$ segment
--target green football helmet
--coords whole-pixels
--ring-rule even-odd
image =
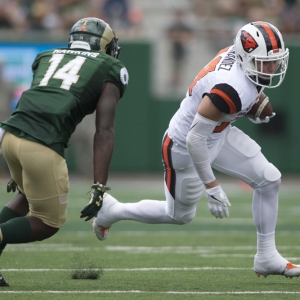
[[[84,44],[92,50],[96,50],[101,51],[113,57],[118,58],[121,49],[118,45],[118,38],[114,32],[108,24],[102,20],[97,18],[87,17],[89,18],[84,18],[76,22],[71,29],[70,34],[68,48],[75,48],[77,43],[80,44],[80,42],[86,42],[82,44]],[[75,42],[78,42],[73,45],[71,45]]]

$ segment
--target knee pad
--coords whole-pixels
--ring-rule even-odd
[[[263,170],[261,183],[255,187],[253,188],[261,187],[277,182],[279,188],[281,181],[281,174],[279,170],[271,163],[268,162]]]
[[[281,178],[281,174],[279,170],[271,163],[268,163],[265,168],[264,171],[264,175],[265,179],[269,181],[269,182],[273,182],[279,180]]]
[[[265,168],[263,174],[265,180],[264,184],[261,185],[264,186],[271,184],[271,183],[274,184],[277,182],[278,188],[279,189],[281,182],[281,174],[279,170],[271,163],[268,163]]]
[[[179,223],[177,224],[182,225],[190,223],[192,221],[196,214],[196,204],[192,205],[185,205],[181,203],[180,208],[177,209],[174,216],[172,217]]]
[[[187,224],[191,222],[195,216],[196,212],[196,209],[195,211],[188,213],[182,216],[181,221],[184,223],[182,224]]]

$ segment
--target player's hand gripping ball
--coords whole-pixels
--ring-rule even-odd
[[[261,93],[261,94],[256,102],[252,107],[245,115],[245,116],[249,118],[250,121],[257,124],[263,123],[267,123],[271,120],[269,119],[275,116],[275,114],[273,111],[273,109],[268,97],[263,93]]]

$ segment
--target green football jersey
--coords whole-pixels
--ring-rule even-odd
[[[129,78],[127,70],[120,61],[102,52],[77,49],[60,48],[40,53],[36,58],[32,65],[34,74],[31,88],[23,93],[13,114],[6,121],[2,122],[0,126],[18,136],[41,143],[53,149],[63,156],[64,150],[68,145],[69,140],[76,127],[82,120],[85,116],[94,112],[104,84],[107,82],[112,82],[119,88],[121,97],[122,97],[127,87]]]

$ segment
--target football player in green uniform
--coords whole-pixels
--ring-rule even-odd
[[[102,205],[103,193],[109,189],[106,185],[108,176],[109,168],[114,146],[114,122],[117,103],[124,93],[128,84],[129,79],[127,69],[118,59],[119,52],[118,39],[108,24],[98,18],[85,18],[78,21],[71,29],[68,48],[59,48],[38,54],[32,65],[33,73],[32,87],[23,93],[13,114],[6,120],[0,124],[3,136],[0,146],[4,157],[8,165],[12,179],[8,184],[7,191],[19,191],[16,197],[6,204],[0,213],[0,254],[7,244],[25,243],[44,240],[54,235],[66,220],[69,185],[68,171],[64,155],[64,150],[68,145],[69,140],[76,127],[86,115],[91,114],[96,111],[95,131],[93,144],[94,182],[91,187],[90,200],[81,212],[81,218],[88,220],[96,216]],[[0,273],[0,287],[8,285]]]

